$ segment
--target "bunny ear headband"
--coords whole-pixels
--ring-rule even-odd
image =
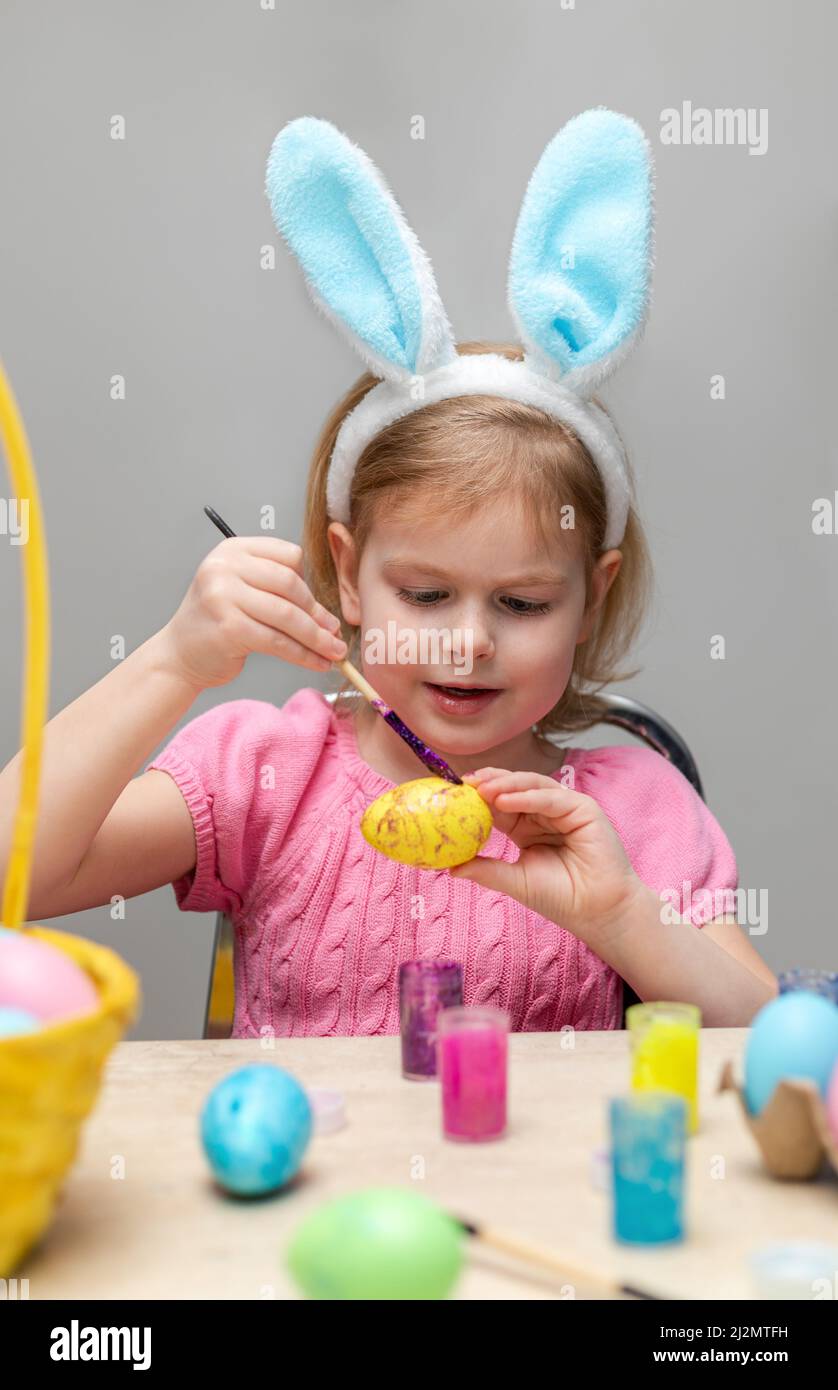
[[[276,135],[267,166],[267,190],[275,225],[301,264],[313,301],[347,338],[380,381],[344,419],[336,439],[326,483],[329,517],[347,523],[354,466],[367,444],[392,421],[443,399],[474,394],[496,395],[535,406],[566,425],[582,440],[603,475],[608,512],[605,548],[617,546],[623,537],[631,498],[623,447],[608,417],[589,398],[631,350],[645,323],[652,258],[652,159],[646,136],[635,121],[601,107],[573,117],[550,141],[531,176],[519,214],[509,263],[508,302],[526,355],[516,362],[496,353],[459,356],[429,260],[376,167],[366,154],[329,122],[308,116],[291,121]]]

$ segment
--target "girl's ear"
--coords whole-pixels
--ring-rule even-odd
[[[509,304],[532,369],[561,382],[586,398],[608,377],[632,347],[646,320],[653,253],[653,168],[649,144],[640,126],[629,118],[601,107],[583,112],[568,122],[549,143],[532,174],[521,208],[511,250],[508,284]]]
[[[356,626],[360,624],[360,605],[357,586],[358,557],[353,536],[344,524],[332,521],[327,528],[327,536],[338,585],[341,607],[341,615],[346,622]]]
[[[328,121],[303,116],[287,124],[275,138],[268,161],[266,188],[275,224],[300,263],[314,302],[347,338],[374,373],[390,381],[404,383],[454,359],[456,353],[452,332],[439,296],[430,263],[379,172],[368,156]]]

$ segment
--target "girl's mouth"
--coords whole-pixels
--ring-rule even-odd
[[[458,715],[474,714],[483,710],[503,692],[497,688],[453,686],[423,682],[423,685],[428,692],[436,707],[446,713]]]

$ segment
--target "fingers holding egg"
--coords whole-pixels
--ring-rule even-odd
[[[558,786],[554,778],[534,772],[516,772],[495,768],[486,768],[472,774],[467,774],[467,779],[477,779],[469,785],[475,785],[483,796],[493,799],[500,795],[510,792],[537,790],[553,790]]]
[[[584,803],[587,799],[556,782],[554,778],[534,772],[512,772],[504,769],[488,768],[471,775],[479,778],[477,789],[491,809],[496,826],[520,844],[528,843],[542,833],[544,820],[549,820],[556,835],[566,834],[585,820]]]

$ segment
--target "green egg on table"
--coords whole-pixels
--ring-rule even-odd
[[[298,1286],[309,1298],[335,1300],[437,1300],[447,1298],[463,1265],[465,1232],[454,1219],[422,1195],[400,1189],[371,1189],[341,1197],[323,1205],[306,1218],[295,1233],[286,1255],[287,1265]]]

